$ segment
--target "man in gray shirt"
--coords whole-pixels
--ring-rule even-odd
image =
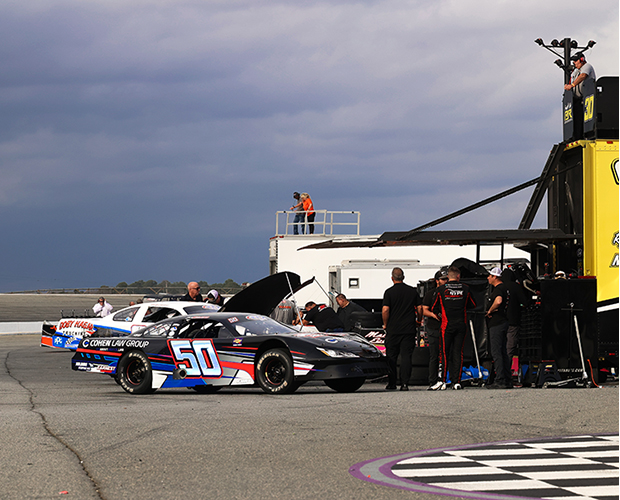
[[[571,75],[571,83],[564,85],[565,90],[573,90],[576,97],[583,98],[582,89],[582,83],[588,78],[589,78],[596,82],[596,75],[594,69],[591,64],[587,63],[584,54],[580,52],[571,57],[575,68]]]

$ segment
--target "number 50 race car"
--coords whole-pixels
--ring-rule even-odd
[[[360,388],[367,378],[376,378],[387,374],[387,361],[382,352],[356,333],[327,334],[301,332],[265,316],[273,310],[285,296],[298,290],[312,281],[301,284],[299,276],[289,271],[268,276],[230,298],[219,312],[207,312],[169,318],[126,336],[104,337],[90,336],[81,340],[72,359],[72,369],[80,371],[95,372],[112,375],[125,391],[134,394],[151,393],[158,389],[184,387],[201,392],[214,392],[226,386],[259,385],[266,393],[279,394],[292,393],[302,384],[311,380],[322,380],[331,388],[340,392],[352,392]]]
[[[72,369],[113,375],[124,390],[134,394],[150,393],[160,388],[190,387],[199,392],[214,392],[226,386],[257,385],[267,393],[276,394],[292,393],[302,384],[311,380],[322,380],[329,387],[339,392],[352,392],[360,388],[367,378],[375,378],[387,374],[387,360],[378,349],[356,334],[301,333],[268,317],[246,313],[211,313],[202,315],[182,316],[162,321],[139,332],[123,337],[91,337],[82,339],[72,360]]]

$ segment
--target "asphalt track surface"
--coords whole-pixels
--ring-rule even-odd
[[[225,389],[213,395],[201,395],[189,390],[161,390],[149,396],[132,396],[121,390],[109,376],[74,372],[70,368],[71,352],[40,348],[38,335],[1,335],[0,340],[0,434],[1,438],[0,499],[60,498],[101,499],[181,498],[394,499],[444,499],[436,495],[391,488],[356,478],[348,472],[355,463],[421,450],[521,439],[618,432],[618,385],[595,389],[519,389],[504,391],[469,388],[462,391],[427,392],[420,386],[408,392],[385,392],[382,385],[368,384],[354,394],[337,394],[323,385],[302,386],[295,395],[269,396],[256,389]]]

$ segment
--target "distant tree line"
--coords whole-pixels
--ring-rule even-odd
[[[103,286],[99,287],[98,292],[102,294],[108,293],[119,294],[159,294],[163,293],[168,294],[183,294],[187,293],[187,283],[181,281],[171,282],[166,280],[159,282],[152,280],[143,281],[142,279],[129,284],[122,282],[118,283],[115,287]],[[223,294],[234,294],[240,291],[243,287],[231,279],[227,279],[225,282],[209,284],[207,281],[198,281],[201,288],[201,293],[205,296],[209,290],[214,289]]]

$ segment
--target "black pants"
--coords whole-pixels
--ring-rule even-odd
[[[466,324],[458,324],[456,327],[448,323],[441,333],[440,356],[440,361],[443,365],[442,382],[446,383],[449,371],[450,381],[453,384],[460,383],[462,370],[463,356],[463,349],[466,331]]]
[[[512,379],[510,360],[507,353],[507,333],[509,325],[507,321],[506,322],[489,328],[489,333],[491,348],[491,352],[496,376],[494,381],[499,384],[510,384]]]
[[[400,384],[408,384],[411,376],[412,368],[412,356],[415,346],[416,334],[414,332],[405,334],[392,334],[388,333],[385,339],[386,354],[388,359],[388,366],[389,370],[388,377],[388,385],[396,385],[397,381],[397,364],[399,353],[401,357],[400,372]]]
[[[440,351],[440,341],[441,339],[439,331],[432,330],[427,326],[429,354],[429,372],[428,381],[431,386],[435,384],[439,379],[439,369],[440,365],[439,361]]]
[[[316,214],[317,213],[312,213],[314,214],[307,214],[308,230],[307,234],[313,234],[314,232],[314,222]]]

